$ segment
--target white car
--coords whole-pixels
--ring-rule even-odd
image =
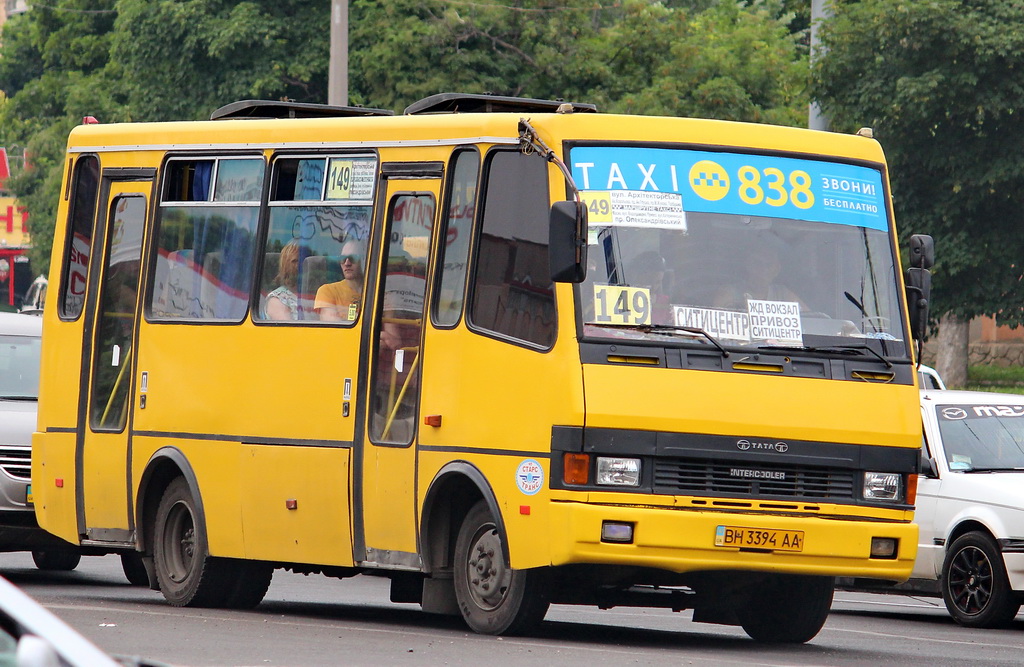
[[[947,609],[959,624],[974,627],[994,627],[1012,620],[1024,600],[1024,395],[958,391],[922,391],[924,438],[917,499],[916,521],[920,527],[919,550],[912,577],[937,580]]]
[[[921,400],[924,435],[916,505],[915,521],[919,526],[918,552],[910,581],[895,587],[868,581],[843,579],[838,582],[840,588],[941,596],[950,615],[961,625],[969,627],[999,627],[1012,621],[1024,600],[1024,395],[948,390],[922,390]]]

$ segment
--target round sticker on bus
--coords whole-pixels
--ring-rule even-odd
[[[544,471],[542,467],[536,460],[530,459],[526,459],[521,462],[516,473],[516,483],[521,492],[527,495],[533,495],[540,491],[543,484],[544,476]]]

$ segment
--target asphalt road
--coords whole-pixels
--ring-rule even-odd
[[[621,608],[605,611],[581,607],[553,606],[537,636],[525,638],[498,638],[472,634],[458,619],[423,614],[416,605],[389,603],[387,580],[365,576],[342,580],[277,571],[265,601],[252,612],[172,608],[156,592],[126,584],[117,557],[87,557],[73,573],[46,573],[36,570],[28,554],[0,554],[0,572],[105,650],[119,655],[139,655],[180,667],[207,666],[462,665],[568,666],[573,665],[732,665],[951,666],[1024,664],[1024,615],[1019,615],[1012,629],[970,630],[955,625],[938,599],[837,592],[832,614],[820,634],[805,646],[764,646],[751,641],[740,628],[692,623],[690,612]]]

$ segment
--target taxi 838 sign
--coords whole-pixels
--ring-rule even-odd
[[[659,148],[590,146],[573,148],[570,157],[574,179],[583,192],[584,198],[594,209],[590,218],[592,223],[612,225],[632,224],[628,202],[615,208],[615,192],[658,193],[663,198],[673,194],[682,197],[682,211],[764,216],[858,226],[885,231],[888,226],[881,172],[871,167],[834,162],[763,155]],[[666,199],[660,202],[663,218],[673,202]],[[651,208],[651,202],[645,202],[645,208]]]

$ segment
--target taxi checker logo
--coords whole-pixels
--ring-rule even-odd
[[[963,408],[957,407],[947,407],[942,410],[942,414],[945,419],[952,420],[961,420],[967,418],[967,413]]]
[[[713,161],[707,160],[701,160],[692,165],[689,172],[689,180],[691,187],[696,194],[707,201],[719,201],[728,194],[730,187],[730,181],[727,171],[720,165]]]
[[[784,442],[764,442],[752,441],[745,439],[737,440],[736,446],[742,451],[755,450],[761,450],[774,451],[780,453],[786,453],[790,446]]]
[[[534,495],[539,492],[543,484],[544,474],[543,468],[536,460],[530,459],[525,459],[520,464],[516,473],[516,483],[521,492],[527,495]]]

